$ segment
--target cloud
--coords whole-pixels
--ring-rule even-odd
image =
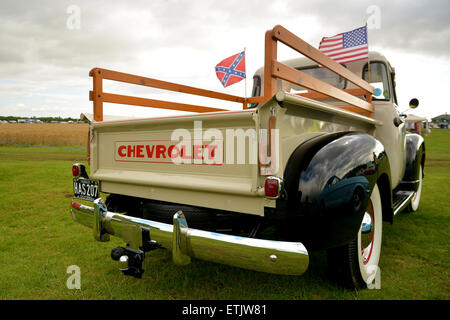
[[[247,46],[247,69],[250,73],[263,64],[264,31],[278,24],[282,24],[312,44],[317,46],[321,37],[331,35],[363,25],[368,17],[366,8],[374,4],[380,8],[381,29],[370,30],[370,44],[377,48],[387,48],[399,53],[413,53],[433,58],[450,59],[449,1],[358,1],[342,0],[338,2],[322,0],[312,1],[289,1],[235,0],[221,1],[141,0],[132,2],[99,0],[52,1],[1,0],[0,8],[0,79],[24,83],[22,90],[14,90],[11,96],[5,88],[1,89],[1,99],[19,99],[20,91],[24,95],[42,93],[53,94],[47,90],[59,91],[76,90],[83,93],[81,98],[66,98],[72,101],[75,114],[90,103],[85,99],[92,85],[88,73],[92,67],[101,67],[155,77],[220,91],[212,66],[222,59]],[[70,4],[80,7],[80,29],[67,29],[67,20],[71,15],[66,11]],[[229,93],[243,95],[243,84],[227,89]],[[284,56],[284,49],[280,47],[280,56]],[[36,87],[31,90],[28,85]]]
[[[356,1],[344,0],[332,2],[323,0],[311,2],[294,2],[290,11],[305,12],[317,16],[325,36],[329,36],[364,25],[365,23],[375,12],[366,10],[371,6],[379,7],[380,28],[369,30],[369,45],[373,44],[378,47],[385,47],[399,51],[421,53],[437,57],[450,57],[450,27],[449,23],[450,15],[450,2],[445,0],[399,1],[382,0],[378,1]]]

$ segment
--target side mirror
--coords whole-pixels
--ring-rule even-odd
[[[415,98],[414,98],[410,100],[409,105],[410,108],[413,109],[417,108],[419,104],[419,100]]]

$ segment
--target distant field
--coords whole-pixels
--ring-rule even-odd
[[[450,257],[449,253],[450,211],[448,196],[450,192],[450,130],[435,129],[426,139],[427,157],[421,203],[418,211],[414,213],[400,213],[395,217],[393,225],[383,222],[383,244],[380,263],[381,275],[381,290],[347,290],[336,285],[328,279],[325,252],[311,252],[310,267],[304,275],[297,277],[266,274],[193,259],[191,265],[180,267],[173,264],[170,251],[158,250],[149,253],[143,278],[139,279],[123,276],[119,270],[117,263],[110,258],[111,249],[124,243],[113,236],[110,242],[102,243],[94,241],[91,230],[73,222],[68,208],[72,195],[72,182],[71,165],[75,162],[85,162],[86,150],[70,149],[23,147],[0,145],[0,299],[225,299],[238,300],[253,299],[257,300],[272,299],[343,299],[347,300],[382,299],[433,299],[448,300],[450,296]],[[81,271],[81,290],[69,290],[66,286],[67,266],[78,265]]]
[[[426,150],[427,158],[428,166],[437,166],[441,165],[445,167],[449,165],[450,159],[450,129],[432,129],[432,133],[424,137],[426,145]],[[448,163],[440,163],[443,161]]]
[[[0,124],[0,142],[4,141],[12,143],[31,145],[60,146],[73,146],[86,147],[88,134],[88,124],[68,124],[30,123],[12,124],[9,123],[5,124]]]

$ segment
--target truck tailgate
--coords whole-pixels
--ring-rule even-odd
[[[91,126],[91,178],[101,180],[101,192],[117,193],[159,200],[262,215],[267,204],[265,199],[258,191],[258,165],[256,160],[251,161],[249,147],[251,139],[245,136],[249,132],[257,132],[257,118],[254,110],[245,110],[172,117],[119,121],[93,122]],[[245,162],[239,164],[236,150],[240,138],[245,144]],[[177,140],[172,140],[174,133],[182,132],[184,148],[179,144],[180,136],[175,134]],[[225,149],[234,151],[234,161],[230,162],[230,155],[225,154]],[[225,147],[227,143],[234,143],[233,148]]]

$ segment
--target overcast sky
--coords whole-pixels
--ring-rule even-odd
[[[396,69],[397,87],[400,109],[407,109],[409,100],[413,97],[420,99],[420,107],[412,112],[429,118],[450,111],[447,95],[450,85],[450,1],[417,0],[413,1],[376,1],[280,0],[276,1],[254,0],[198,0],[97,1],[65,0],[44,1],[2,0],[0,6],[0,115],[78,117],[83,112],[92,113],[92,103],[88,99],[88,93],[92,88],[92,81],[88,74],[92,67],[101,67],[243,96],[245,87],[244,81],[224,89],[215,76],[214,66],[223,59],[247,48],[247,93],[251,93],[252,75],[264,62],[264,32],[279,23],[316,47],[323,36],[330,36],[362,26],[368,21],[380,23],[369,27],[369,49],[382,52]],[[148,88],[138,88],[105,83],[105,91],[221,107],[238,110],[240,106],[209,99],[197,100],[188,95],[170,94]],[[174,113],[163,110],[105,104],[104,114],[156,116]],[[293,51],[280,47],[279,60],[296,57]],[[78,7],[80,20],[75,19]]]

